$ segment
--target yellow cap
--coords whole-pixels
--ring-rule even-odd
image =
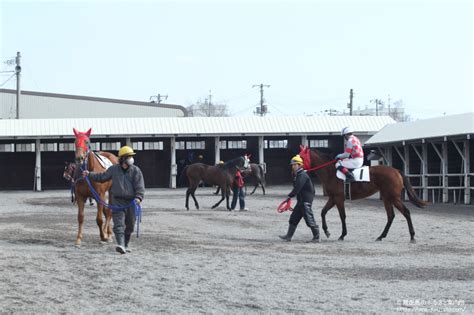
[[[298,164],[302,165],[303,163],[303,159],[299,156],[301,155],[295,155],[292,159],[291,158],[290,165],[294,164]]]
[[[135,155],[136,154],[131,147],[127,146],[122,146],[124,147],[121,147],[118,154],[120,159],[121,158],[127,156]]]

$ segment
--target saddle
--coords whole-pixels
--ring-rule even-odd
[[[347,170],[351,171],[355,179],[355,182],[370,182],[369,166],[362,166],[364,167],[353,169],[349,169]],[[336,175],[339,179],[343,180],[344,184],[344,196],[346,200],[352,200],[351,195],[351,183],[349,182],[345,182],[346,178],[345,174],[344,174],[338,170],[337,169]]]
[[[94,154],[97,158],[100,164],[106,169],[107,169],[114,164],[106,157],[95,152],[93,152]]]
[[[353,169],[349,169],[352,173],[355,179],[355,182],[370,182],[369,166],[362,166],[364,167]],[[344,181],[346,180],[346,178],[345,174],[344,174],[338,170],[337,170],[336,174],[337,178],[338,178]]]

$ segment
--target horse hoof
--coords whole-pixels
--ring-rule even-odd
[[[74,247],[78,249],[81,249],[81,244],[74,244]]]
[[[338,238],[338,241],[344,241],[344,237],[342,236]]]
[[[329,233],[331,232],[325,231],[325,234],[327,238],[329,238],[331,234]]]
[[[375,240],[378,241],[382,241],[382,239],[383,238],[379,237]]]
[[[410,242],[412,244],[416,244],[416,240],[415,239],[411,239]]]

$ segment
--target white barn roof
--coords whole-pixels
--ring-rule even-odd
[[[474,134],[474,112],[470,113],[448,116],[444,116],[436,118],[416,121],[393,124],[387,125],[365,143],[367,145],[371,145],[398,142],[422,139],[449,137],[471,134]]]
[[[267,135],[301,135],[340,134],[340,130],[346,126],[351,126],[356,134],[367,135],[372,135],[388,124],[394,124],[394,120],[387,116],[317,116],[261,117],[255,116],[253,117],[166,117],[124,118],[89,118],[67,119],[18,119],[0,120],[0,139],[23,138],[44,138],[73,137],[73,127],[83,132],[92,127],[92,136],[126,137],[147,136],[165,137],[178,136],[244,136]]]

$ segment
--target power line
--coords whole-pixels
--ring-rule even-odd
[[[15,73],[13,73],[5,82],[0,85],[0,87],[2,87],[11,79],[17,74]]]

